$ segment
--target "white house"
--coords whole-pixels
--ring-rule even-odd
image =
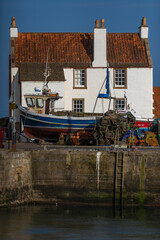
[[[96,20],[93,33],[19,33],[15,23],[15,19],[13,16],[10,31],[10,85],[10,94],[12,89],[13,76],[15,76],[16,90],[16,103],[25,106],[24,95],[28,93],[34,93],[34,87],[42,87],[46,62],[48,49],[49,49],[49,64],[51,71],[49,86],[52,90],[58,92],[63,98],[59,100],[55,103],[54,110],[68,110],[78,112],[93,112],[97,96],[101,88],[102,93],[106,91],[105,87],[106,71],[108,66],[109,74],[110,96],[115,98],[111,100],[105,99],[98,99],[94,112],[100,113],[108,110],[108,105],[110,100],[110,109],[119,110],[133,109],[139,115],[146,118],[153,118],[153,70],[148,41],[148,27],[146,24],[146,18],[141,19],[143,20],[138,33],[107,33],[104,23],[104,19],[102,19],[100,25],[98,20]],[[17,111],[17,121],[18,119],[18,109]]]

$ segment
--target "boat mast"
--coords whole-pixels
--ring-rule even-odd
[[[104,114],[104,110],[103,99],[109,99],[109,100],[111,99],[110,95],[109,82],[109,71],[107,66],[106,76],[101,87],[97,97],[96,100],[93,110],[93,114],[94,113],[96,106],[98,98],[101,98],[102,100],[102,104],[103,116]],[[101,93],[102,87],[103,89],[104,83],[105,85],[106,93]],[[109,101],[109,105],[110,107],[110,103]]]
[[[48,82],[50,82],[46,79],[51,75],[51,72],[50,68],[48,66],[48,61],[49,51],[49,47],[47,53],[46,66],[44,74],[43,72],[44,77],[43,86],[43,90],[48,89]]]

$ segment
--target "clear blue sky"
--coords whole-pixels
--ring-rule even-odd
[[[160,0],[0,0],[0,84],[0,117],[4,116],[8,116],[8,89],[9,69],[8,65],[9,59],[9,27],[11,24],[12,15],[16,17],[16,24],[18,27],[19,32],[93,32],[94,24],[96,19],[104,18],[106,27],[108,32],[138,32],[138,28],[141,24],[141,20],[144,15],[147,19],[147,24],[149,27],[149,40],[154,72],[154,86],[160,86]]]

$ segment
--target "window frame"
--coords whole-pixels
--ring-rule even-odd
[[[127,99],[125,98],[117,98],[115,99],[114,100],[114,111],[118,112],[122,112],[126,111],[127,101]],[[116,101],[120,101],[118,100],[123,100],[124,102],[124,109],[121,109],[117,110],[116,107]]]
[[[44,108],[44,99],[42,98],[37,98],[36,101],[36,105],[37,109],[39,108],[43,109],[41,108]],[[43,103],[43,106],[39,106],[38,101],[40,99],[41,99]]]
[[[87,89],[87,69],[85,68],[74,68],[73,71],[73,89]],[[76,85],[75,82],[76,84],[76,79],[75,74],[77,70],[84,70],[85,74],[85,82],[84,86],[82,85]]]
[[[116,89],[127,89],[127,68],[114,68],[113,75],[113,88]],[[119,85],[116,85],[116,70],[125,70],[125,85],[121,85],[123,86]]]
[[[84,102],[84,98],[76,98],[72,99],[72,111],[76,113],[84,113],[85,107]],[[79,101],[77,100],[82,101],[82,112],[80,112],[74,111],[74,101]]]
[[[31,97],[26,97],[26,101],[27,107],[32,108],[36,107],[35,106],[35,98]],[[31,106],[28,102],[28,99],[30,99],[32,103],[32,104]]]

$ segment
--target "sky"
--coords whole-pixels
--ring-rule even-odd
[[[105,18],[105,27],[107,28],[107,32],[129,32],[134,33],[138,32],[138,28],[141,24],[142,17],[146,17],[149,30],[149,41],[153,67],[153,86],[160,86],[160,0],[84,0],[0,0],[0,76],[0,117],[8,116],[8,106],[9,98],[8,94],[9,70],[9,28],[11,25],[11,19],[14,15],[16,19],[16,24],[19,32],[92,32],[95,24],[95,20]]]

